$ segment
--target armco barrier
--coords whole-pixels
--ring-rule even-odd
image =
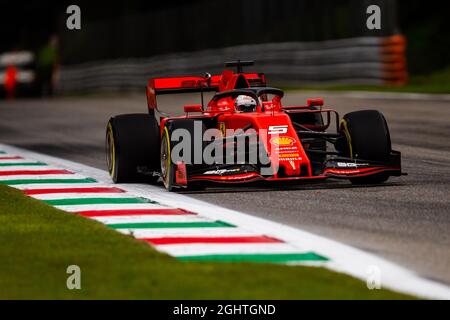
[[[257,62],[256,69],[266,73],[271,83],[286,85],[325,83],[365,84],[388,85],[400,85],[405,84],[408,78],[405,55],[406,47],[405,37],[399,35],[388,37],[366,37],[316,42],[291,42],[244,45],[225,48],[155,56],[147,58],[135,58],[112,60],[96,61],[75,65],[61,67],[60,80],[58,88],[59,92],[71,92],[105,90],[136,89],[143,88],[148,78],[153,77],[191,74],[202,74],[206,72],[216,73],[222,70],[222,62],[237,59],[253,59]]]

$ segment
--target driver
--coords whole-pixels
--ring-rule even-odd
[[[255,112],[256,110],[257,103],[254,98],[244,95],[240,95],[236,98],[235,103],[235,108],[237,112]]]

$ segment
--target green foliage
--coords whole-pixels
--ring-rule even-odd
[[[413,76],[408,85],[397,87],[362,85],[321,85],[296,88],[287,88],[287,90],[320,90],[343,91],[362,91],[385,92],[415,93],[436,94],[450,94],[450,67],[440,71],[429,75]]]

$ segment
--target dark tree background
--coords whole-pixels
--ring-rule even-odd
[[[402,32],[408,37],[408,62],[410,70],[414,75],[426,73],[448,66],[450,58],[450,38],[447,25],[446,2],[437,0],[239,0],[176,0],[158,1],[138,0],[110,1],[74,0],[70,1],[32,0],[0,0],[0,52],[17,49],[37,49],[45,43],[51,34],[58,33],[61,40],[61,58],[63,63],[70,64],[93,60],[129,57],[143,57],[171,52],[189,51],[251,43],[286,41],[312,41],[370,35],[381,36]],[[370,31],[365,28],[365,10],[369,4],[378,4],[382,7],[383,31]],[[78,4],[82,10],[82,31],[69,31],[65,28],[66,8],[69,4]]]

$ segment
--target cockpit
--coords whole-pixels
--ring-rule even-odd
[[[280,89],[268,87],[253,87],[251,88],[237,89],[219,92],[214,95],[208,106],[208,111],[217,111],[219,112],[230,111],[238,113],[251,112],[258,112],[277,111],[281,110],[281,100],[285,93]]]

